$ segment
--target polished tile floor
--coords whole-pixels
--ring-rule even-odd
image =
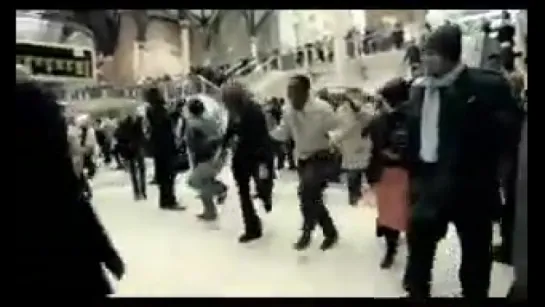
[[[404,268],[406,249],[402,247],[394,268],[388,271],[380,270],[378,265],[384,248],[382,242],[375,237],[375,208],[363,206],[354,209],[347,204],[345,190],[341,185],[330,187],[326,193],[326,200],[339,229],[341,240],[335,249],[325,252],[320,251],[321,233],[316,231],[316,240],[307,252],[296,252],[290,247],[298,236],[301,220],[296,194],[296,178],[294,173],[284,170],[275,184],[273,212],[267,216],[258,204],[264,225],[264,237],[259,241],[242,246],[236,241],[241,231],[241,220],[236,191],[230,172],[226,168],[220,177],[231,187],[228,199],[220,209],[220,220],[213,224],[204,224],[195,218],[202,208],[194,192],[185,186],[183,176],[177,180],[177,193],[180,200],[189,209],[182,212],[166,212],[157,209],[157,187],[149,186],[149,201],[133,202],[128,174],[120,171],[102,170],[94,181],[95,190],[94,205],[126,263],[126,276],[121,282],[114,282],[118,296],[231,297],[397,297],[405,295],[400,283]],[[434,273],[433,296],[455,296],[460,292],[457,274],[460,251],[453,229],[439,247]],[[491,296],[504,296],[512,278],[512,271],[507,267],[496,264],[493,270]]]

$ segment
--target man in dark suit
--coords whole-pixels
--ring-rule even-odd
[[[146,99],[150,106],[147,112],[147,117],[151,131],[151,143],[155,167],[155,174],[159,188],[159,205],[161,209],[175,209],[182,210],[186,207],[179,206],[175,196],[174,185],[175,173],[174,168],[174,164],[176,156],[176,149],[172,122],[165,107],[165,102],[158,88],[150,88],[146,94]]]
[[[230,126],[226,132],[224,146],[235,136],[237,137],[232,162],[232,171],[238,187],[245,230],[238,242],[245,243],[259,238],[263,235],[261,222],[255,210],[250,193],[250,178],[254,179],[258,196],[263,202],[266,212],[272,211],[272,195],[274,168],[274,148],[267,127],[265,115],[260,106],[250,97],[248,92],[239,84],[228,84],[222,90],[222,99],[230,112]]]
[[[120,123],[118,139],[118,144],[121,154],[128,164],[134,196],[135,200],[147,199],[146,186],[146,171],[144,149],[146,140],[145,137],[143,122],[143,118],[134,114],[130,114]]]
[[[412,213],[408,235],[409,253],[405,283],[410,297],[425,298],[430,296],[432,267],[437,243],[446,235],[448,223],[454,223],[461,243],[462,255],[459,277],[461,282],[463,296],[472,299],[482,299],[488,296],[492,258],[492,223],[497,217],[501,202],[499,193],[498,170],[500,159],[516,141],[518,108],[507,81],[501,74],[493,71],[468,68],[460,63],[461,45],[461,31],[456,25],[444,25],[431,34],[424,47],[423,62],[427,75],[414,81],[411,91],[411,98],[405,105],[408,122],[409,145],[408,152],[412,191]]]

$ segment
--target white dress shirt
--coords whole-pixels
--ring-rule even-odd
[[[295,142],[295,154],[298,159],[305,159],[318,151],[329,149],[329,143],[328,132],[336,128],[338,124],[333,108],[325,101],[315,98],[311,98],[305,105],[302,110],[296,110],[290,105],[286,105],[283,118],[281,122],[271,133],[272,138],[281,141],[286,141],[292,138]]]

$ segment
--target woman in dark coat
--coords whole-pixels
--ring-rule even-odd
[[[17,207],[17,221],[14,232],[16,236],[16,257],[15,291],[28,295],[28,293],[50,295],[75,295],[84,298],[105,296],[113,292],[104,273],[102,265],[109,269],[118,279],[124,275],[124,265],[89,203],[84,198],[74,171],[68,145],[67,126],[55,99],[46,93],[35,84],[28,81],[18,81],[16,85],[16,100],[13,106],[15,113],[15,139],[25,142],[15,142],[14,154],[18,161],[17,173],[9,178],[15,178],[14,189],[10,189]],[[45,174],[49,178],[39,178]]]
[[[395,110],[397,106],[409,99],[409,83],[401,78],[397,78],[388,82],[379,92],[383,100],[383,113],[372,122],[370,128],[370,133],[373,146],[370,164],[367,173],[368,182],[376,193],[378,210],[377,227],[377,236],[386,238],[386,252],[380,267],[386,269],[391,267],[397,254],[398,240],[401,231],[405,231],[408,217],[408,176],[405,166],[404,148],[406,147],[407,137],[404,122],[404,114]]]

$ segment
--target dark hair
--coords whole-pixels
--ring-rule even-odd
[[[305,90],[309,90],[311,87],[311,83],[309,77],[299,74],[294,76],[291,79],[295,81],[302,86]]]
[[[191,99],[190,99],[188,103],[188,109],[191,114],[198,117],[202,115],[204,113],[205,109],[204,103],[199,99],[195,98]]]
[[[434,31],[430,35],[427,39],[423,47],[424,50],[433,50],[443,57],[449,60],[454,62],[458,62],[461,58],[462,46],[462,32],[459,26],[454,24],[447,25],[443,25],[439,27]]]
[[[378,93],[387,100],[388,104],[394,108],[405,101],[409,100],[410,84],[405,79],[398,77],[387,82],[383,87],[379,89]]]
[[[152,104],[164,104],[164,100],[160,91],[157,87],[151,87],[153,88],[149,88],[145,93],[145,100]]]

